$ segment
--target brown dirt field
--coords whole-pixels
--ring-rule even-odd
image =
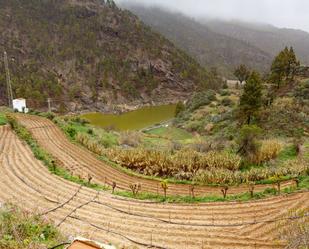
[[[22,115],[15,115],[18,121],[30,131],[41,146],[44,148],[51,154],[67,169],[74,175],[87,179],[88,174],[93,176],[93,181],[103,185],[105,184],[112,185],[112,182],[117,182],[117,189],[130,190],[129,185],[132,183],[140,183],[142,187],[142,191],[157,194],[163,195],[163,191],[160,185],[160,181],[154,180],[149,180],[141,177],[128,175],[128,174],[115,168],[108,164],[97,159],[94,154],[83,148],[70,142],[60,129],[51,121],[42,117],[27,115]],[[170,183],[166,194],[171,195],[189,196],[189,185],[181,184],[174,184]],[[208,194],[222,195],[220,187],[196,186],[194,191],[196,196],[202,196]],[[238,194],[248,192],[248,187],[244,185],[234,187],[230,187],[227,194]],[[261,192],[267,188],[274,187],[271,185],[255,185],[255,192]],[[282,188],[295,184],[291,181],[282,183]]]
[[[76,236],[81,236],[99,241],[110,241],[114,244],[128,248],[142,248],[146,247],[161,248],[224,248],[232,249],[253,248],[282,248],[282,243],[275,240],[277,232],[277,223],[272,221],[286,216],[291,209],[309,208],[309,192],[286,195],[250,202],[235,202],[192,204],[178,204],[156,203],[128,199],[114,196],[106,192],[98,192],[78,185],[51,174],[41,162],[35,159],[31,151],[25,143],[20,141],[8,126],[1,126],[0,131],[0,203],[14,203],[26,209],[37,212],[50,219],[66,234]]]

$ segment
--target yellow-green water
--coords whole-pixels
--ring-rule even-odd
[[[97,113],[90,113],[84,114],[80,117],[87,119],[92,125],[99,126],[104,128],[109,127],[113,127],[118,130],[137,130],[142,129],[173,118],[175,114],[176,105],[161,105],[163,106],[146,107],[133,111],[118,115],[107,114]]]

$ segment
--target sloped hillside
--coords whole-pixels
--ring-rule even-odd
[[[309,33],[301,30],[290,29],[284,28],[278,28],[271,25],[262,24],[246,23],[238,21],[227,22],[223,21],[216,20],[214,21],[206,20],[202,22],[204,22],[207,27],[216,32],[251,44],[264,51],[272,56],[274,56],[281,50],[286,46],[293,46],[297,55],[302,63],[309,64]]]
[[[63,110],[75,111],[89,109],[105,110],[108,104],[136,104],[167,101],[185,97],[198,87],[205,87],[211,82],[206,71],[196,62],[163,37],[154,32],[129,11],[119,9],[112,0],[42,0],[1,0],[0,5],[0,51],[6,50],[9,55],[9,61],[12,74],[13,89],[15,97],[26,97],[31,107],[45,107],[48,96],[52,98],[54,106]],[[5,74],[2,62],[0,68],[0,105],[6,103],[5,90]]]
[[[234,69],[240,64],[245,64],[260,71],[268,71],[272,58],[269,53],[245,41],[239,40],[230,36],[218,33],[210,28],[194,20],[179,13],[175,13],[156,7],[144,7],[140,5],[124,2],[123,7],[128,9],[137,15],[147,24],[168,38],[178,46],[187,52],[202,64],[208,67],[214,67],[219,68],[220,72],[228,76],[231,76]]]

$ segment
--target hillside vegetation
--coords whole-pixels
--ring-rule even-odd
[[[267,53],[251,44],[223,34],[220,34],[195,20],[178,13],[173,13],[156,7],[150,8],[145,7],[128,3],[125,3],[124,7],[129,9],[136,14],[146,23],[172,41],[172,42],[195,58],[202,64],[208,67],[216,67],[222,73],[229,77],[236,66],[242,63],[246,64],[261,71],[266,71],[271,61],[271,56]]]
[[[93,152],[137,173],[153,177],[158,177],[180,181],[190,181],[197,184],[232,185],[247,183],[279,183],[284,180],[295,179],[297,186],[308,178],[308,143],[309,125],[308,120],[309,110],[307,105],[308,99],[308,80],[300,78],[297,74],[299,63],[292,48],[284,48],[273,61],[268,79],[262,79],[258,73],[249,71],[244,85],[225,85],[221,91],[201,91],[193,95],[185,104],[179,102],[176,109],[176,117],[173,124],[157,128],[143,133],[139,132],[121,132],[108,130],[102,131],[87,126],[87,121],[74,117],[55,120],[69,136]]]
[[[139,16],[143,21],[165,36],[204,65],[208,67],[216,67],[223,74],[228,77],[232,77],[234,68],[240,64],[244,64],[251,68],[265,73],[271,64],[272,57],[286,46],[293,46],[301,62],[305,64],[309,64],[309,34],[303,31],[290,29],[280,29],[270,25],[266,25],[233,21],[225,21],[197,18],[193,19],[184,15],[157,7],[144,7],[143,5],[124,2],[123,6]]]
[[[45,220],[38,215],[34,215],[15,206],[7,205],[0,209],[0,249],[44,249],[61,244],[64,238],[60,233],[49,221]],[[57,248],[63,248],[62,246]]]
[[[301,30],[292,29],[284,28],[278,28],[274,26],[265,24],[246,23],[239,21],[232,21],[232,22],[204,20],[200,22],[204,23],[208,28],[220,34],[224,35],[249,43],[267,53],[273,57],[278,53],[286,46],[293,46],[298,57],[303,64],[309,64],[309,33]]]
[[[53,98],[53,105],[62,111],[69,110],[73,111],[87,109],[105,109],[107,104],[138,104],[142,103],[175,101],[175,98],[183,98],[199,87],[215,87],[219,81],[211,81],[212,75],[204,70],[199,64],[160,35],[154,32],[134,15],[128,11],[119,9],[113,1],[77,1],[27,0],[23,1],[11,0],[0,1],[0,49],[8,52],[13,84],[14,96],[27,98],[30,107],[38,107],[47,106],[46,101],[48,97]],[[6,103],[5,76],[2,62],[0,68],[0,104]]]

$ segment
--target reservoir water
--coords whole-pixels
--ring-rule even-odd
[[[105,128],[108,127],[112,127],[118,130],[137,130],[145,128],[170,119],[174,118],[175,113],[176,105],[163,105],[161,106],[144,107],[140,109],[117,115],[112,114],[94,113],[89,113],[81,115],[82,118],[86,119],[93,125]]]

